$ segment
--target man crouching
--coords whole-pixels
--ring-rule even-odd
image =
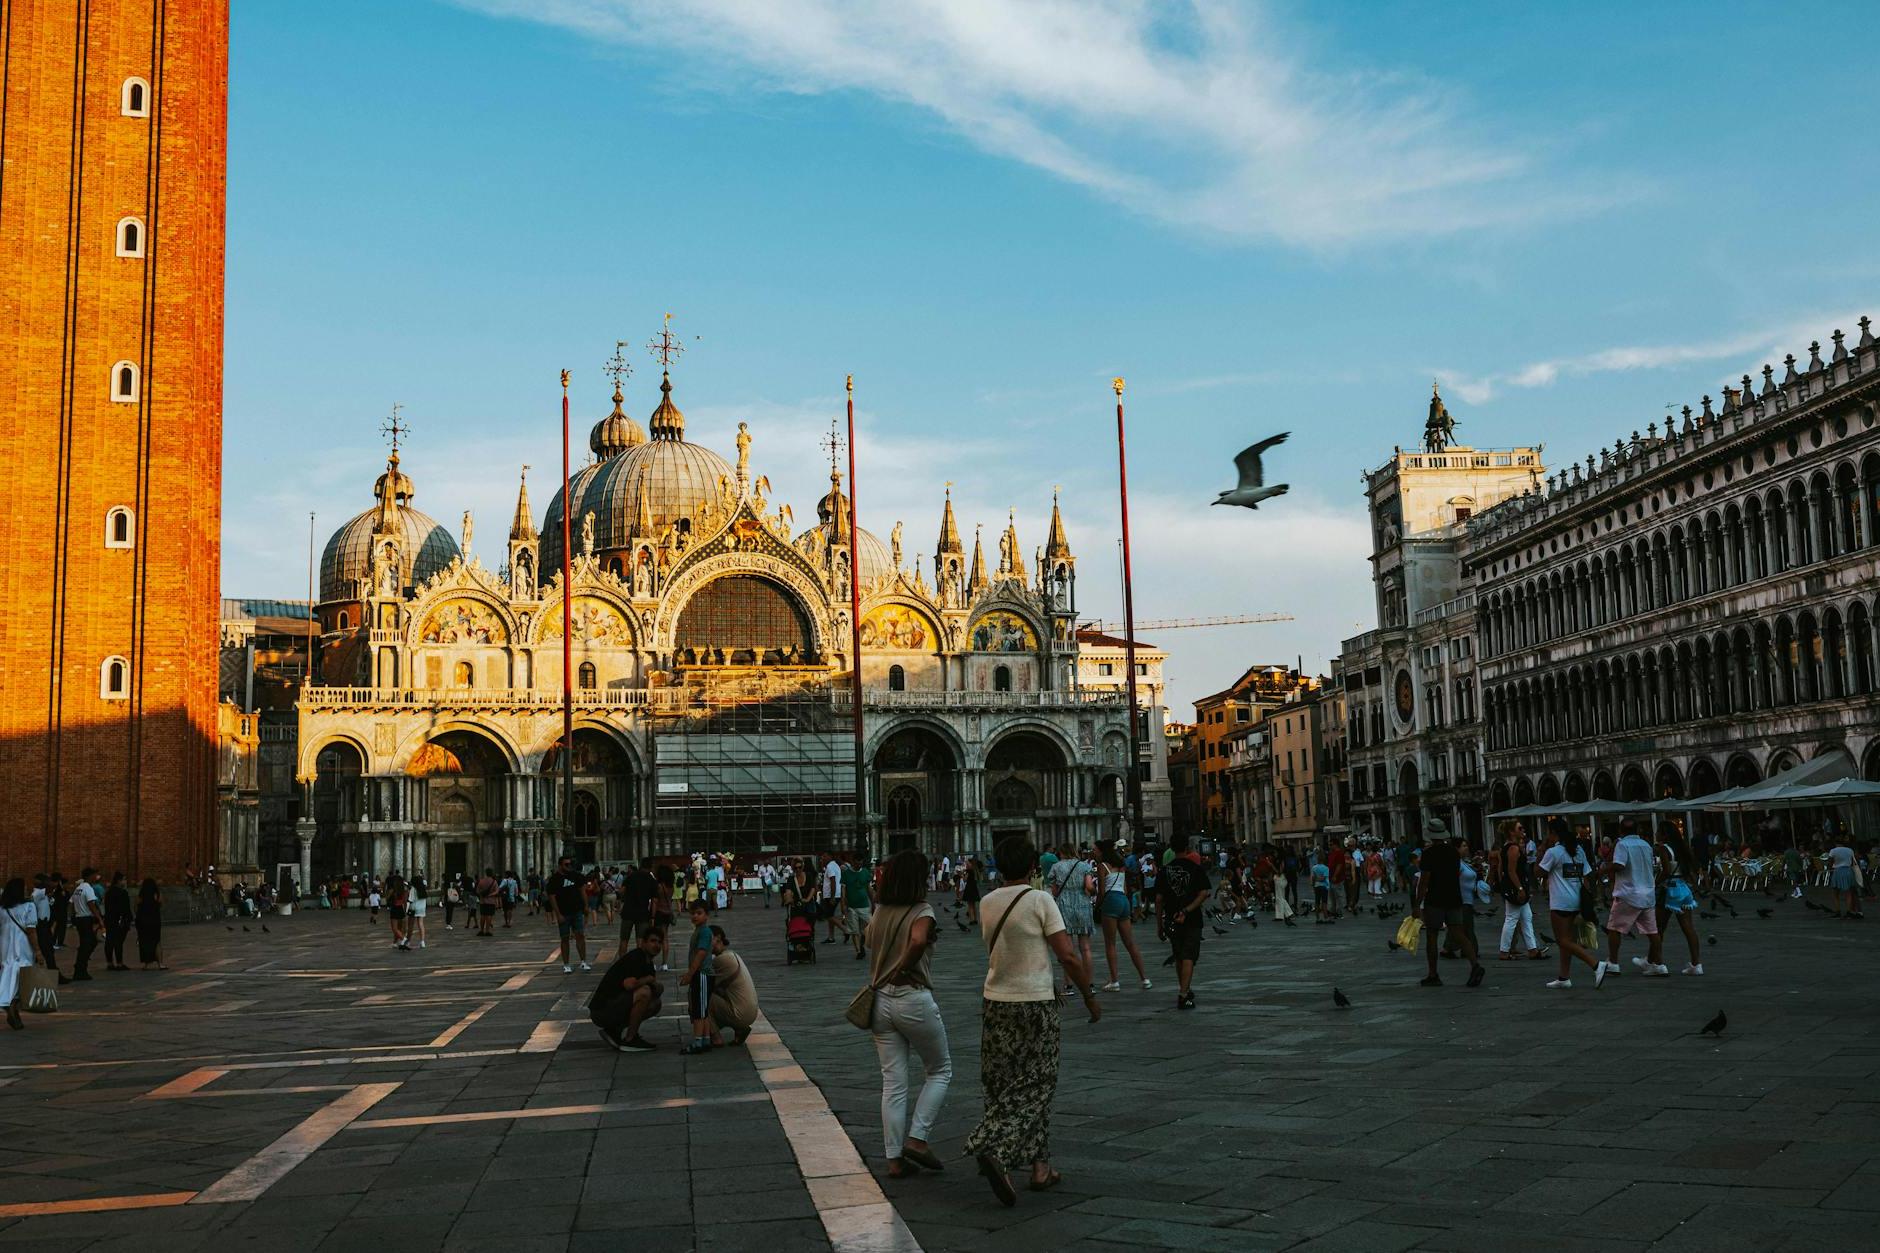
[[[637,943],[608,967],[588,1003],[591,1019],[608,1045],[621,1052],[653,1050],[656,1046],[639,1035],[641,1024],[659,1015],[662,991],[655,965],[664,949],[665,934],[656,926],[642,932]]]

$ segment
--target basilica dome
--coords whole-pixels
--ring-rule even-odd
[[[324,549],[320,564],[320,595],[322,602],[355,598],[357,581],[371,578],[374,529],[381,511],[376,507],[363,511],[333,533]],[[400,507],[397,512],[401,549],[409,564],[400,587],[415,586],[448,567],[461,553],[451,533],[430,517],[411,507]]]
[[[662,400],[650,419],[651,438],[587,467],[571,480],[570,491],[576,504],[571,520],[571,535],[578,552],[583,516],[593,513],[596,552],[624,548],[638,531],[642,538],[659,539],[670,526],[686,531],[697,525],[706,513],[726,507],[726,488],[736,480],[733,466],[712,450],[683,440],[683,415],[672,401],[670,378],[662,379]],[[542,531],[541,569],[548,575],[561,566],[562,498],[559,492],[546,509]],[[646,514],[644,525],[640,516],[643,503]]]
[[[832,474],[832,489],[819,502],[817,508],[819,523],[798,535],[794,543],[798,549],[806,551],[810,536],[820,532],[825,542],[838,542],[847,535],[849,500],[840,490],[838,477]],[[881,576],[893,574],[894,567],[889,549],[873,534],[864,528],[858,528],[859,539],[855,547],[858,556],[860,580],[865,584]]]

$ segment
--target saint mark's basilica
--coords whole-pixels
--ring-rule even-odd
[[[982,851],[1010,831],[1053,843],[1112,835],[1121,812],[1128,747],[1127,711],[1118,693],[1076,686],[1075,561],[1054,499],[1047,537],[1028,566],[1012,519],[989,563],[977,536],[967,553],[949,495],[941,502],[931,576],[905,565],[898,522],[888,543],[850,524],[838,472],[804,530],[751,467],[752,433],[740,422],[733,461],[688,439],[668,370],[646,427],[624,412],[621,389],[587,438],[594,460],[571,476],[572,640],[562,638],[563,496],[557,491],[537,527],[524,475],[498,571],[473,554],[469,515],[459,538],[421,511],[396,443],[369,506],[331,535],[319,563],[317,672],[298,703],[299,857],[303,882],[345,870],[409,868],[435,873],[486,866],[545,866],[560,845],[563,647],[574,650],[574,799],[566,828],[576,853],[589,863],[717,849],[748,856],[811,852],[855,841],[848,563],[859,562],[868,844],[877,851],[916,845],[932,852]]]

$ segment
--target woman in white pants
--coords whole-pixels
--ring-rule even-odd
[[[1530,960],[1544,960],[1549,952],[1537,942],[1529,891],[1529,877],[1525,832],[1519,822],[1503,824],[1503,840],[1496,865],[1496,884],[1504,902],[1504,920],[1499,947],[1501,960],[1515,960],[1514,942],[1519,934]]]
[[[944,1024],[930,986],[930,955],[935,936],[935,914],[926,897],[929,864],[922,853],[908,849],[889,858],[882,867],[877,905],[865,931],[864,945],[871,956],[871,980],[877,990],[872,1031],[882,1075],[882,1112],[884,1148],[890,1178],[902,1178],[920,1168],[939,1171],[944,1165],[931,1150],[926,1139],[942,1107],[953,1072]],[[925,1074],[909,1117],[910,1055],[918,1053]]]

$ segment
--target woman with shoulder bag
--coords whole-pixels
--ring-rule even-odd
[[[975,1156],[979,1170],[1003,1205],[1015,1206],[1017,1199],[1007,1166],[1030,1163],[1029,1190],[1044,1191],[1063,1181],[1049,1161],[1049,1123],[1060,1063],[1060,1023],[1051,960],[1054,956],[1072,986],[1078,990],[1094,1024],[1102,1015],[1088,972],[1076,956],[1054,900],[1026,884],[1038,854],[1024,837],[1009,838],[996,847],[995,861],[1006,886],[986,895],[982,903],[982,926],[989,957],[983,991],[981,1078],[986,1104],[983,1118],[966,1140],[966,1151]]]
[[[1597,959],[1577,940],[1575,933],[1583,912],[1595,903],[1595,887],[1592,865],[1579,834],[1560,818],[1551,818],[1548,825],[1548,847],[1540,862],[1540,870],[1548,876],[1549,907],[1555,942],[1559,950],[1559,977],[1545,986],[1554,989],[1571,989],[1571,961],[1577,957],[1592,969],[1596,989],[1602,984],[1606,972],[1605,963]]]
[[[0,912],[6,916],[0,931],[0,1000],[8,1026],[16,1031],[25,1028],[19,1002],[24,973],[38,963],[35,933],[37,910],[28,893],[22,876],[8,879],[0,893]]]
[[[890,1178],[903,1178],[922,1168],[938,1171],[944,1168],[926,1140],[940,1112],[953,1074],[945,1027],[931,989],[930,957],[937,938],[936,915],[926,899],[927,859],[917,850],[905,850],[890,857],[882,867],[876,906],[864,932],[864,944],[871,957],[871,983],[876,995],[870,1026],[881,1070],[884,1150]],[[909,1118],[910,1053],[918,1053],[925,1074]]]
[[[1499,947],[1501,960],[1515,960],[1513,945],[1518,932],[1530,959],[1541,960],[1548,956],[1548,951],[1538,944],[1533,924],[1533,914],[1529,888],[1529,869],[1525,846],[1525,832],[1519,822],[1504,824],[1502,843],[1497,855],[1496,870],[1497,887],[1504,903],[1504,920]]]

